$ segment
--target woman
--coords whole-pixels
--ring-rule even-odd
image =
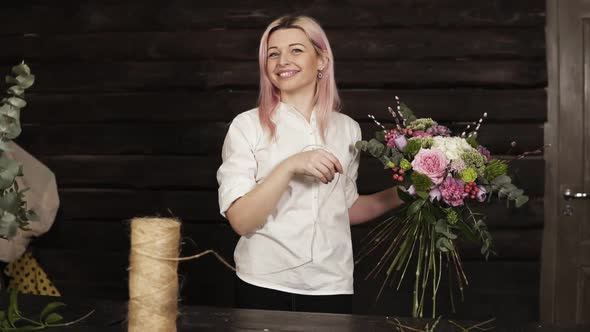
[[[353,288],[353,257],[350,230],[350,225],[368,221],[402,204],[394,187],[372,195],[359,196],[356,187],[359,159],[354,143],[362,138],[358,122],[339,112],[340,103],[334,77],[334,63],[331,48],[324,32],[317,22],[306,16],[285,16],[271,23],[263,34],[259,48],[260,88],[258,108],[239,114],[233,121],[226,136],[222,153],[223,162],[217,173],[221,214],[228,219],[233,229],[241,236],[234,253],[237,271],[237,306],[243,308],[351,313]]]

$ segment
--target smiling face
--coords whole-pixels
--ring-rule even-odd
[[[323,57],[319,56],[306,34],[300,29],[293,28],[277,30],[268,37],[268,55],[266,65],[266,69],[271,82],[276,87],[283,93],[291,94],[310,89],[315,90],[318,70],[322,70],[325,65],[325,61]]]

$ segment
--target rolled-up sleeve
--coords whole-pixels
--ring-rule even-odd
[[[252,120],[245,116],[239,115],[232,122],[226,135],[222,150],[222,163],[217,172],[217,179],[219,186],[218,193],[218,197],[220,212],[223,217],[226,217],[226,212],[233,202],[253,189],[256,185],[256,175],[257,165],[253,151],[253,147],[256,135],[256,130],[252,123]]]
[[[346,171],[346,178],[347,180],[345,186],[345,197],[347,208],[350,208],[358,198],[359,196],[356,182],[358,177],[358,171],[360,160],[360,153],[354,145],[358,141],[362,139],[361,130],[359,124],[355,121],[353,126],[352,143],[351,152],[352,150],[353,156],[351,162]]]

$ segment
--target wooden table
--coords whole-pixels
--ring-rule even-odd
[[[200,306],[181,306],[177,324],[178,332],[216,331],[233,332],[251,332],[255,331],[268,332],[293,332],[297,331],[322,332],[366,332],[397,331],[394,317],[352,315],[258,310],[223,308]],[[64,301],[67,305],[67,309],[60,311],[66,318],[72,320],[83,315],[93,309],[94,313],[86,319],[69,327],[51,329],[47,331],[68,331],[87,332],[110,331],[126,331],[126,304],[121,302],[98,300],[89,300],[85,301],[45,297],[19,295],[19,309],[32,318],[38,315],[43,306],[52,301]],[[531,331],[544,332],[548,331],[573,332],[590,331],[590,326],[545,326],[538,324],[531,324],[516,326],[505,326],[500,322],[496,322],[494,331],[519,331],[526,332]],[[426,324],[432,325],[433,320],[425,319],[398,318],[402,324],[424,331]],[[451,324],[445,319],[441,319],[436,329],[436,332],[461,331],[461,329]],[[478,322],[470,322],[458,321],[461,326],[468,327]],[[0,310],[5,310],[7,301],[4,297],[0,302]],[[403,330],[407,332],[415,332],[409,329]]]

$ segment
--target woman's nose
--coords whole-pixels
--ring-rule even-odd
[[[289,54],[287,54],[283,53],[282,55],[281,53],[279,60],[279,64],[283,66],[286,65],[290,64],[290,58]]]

